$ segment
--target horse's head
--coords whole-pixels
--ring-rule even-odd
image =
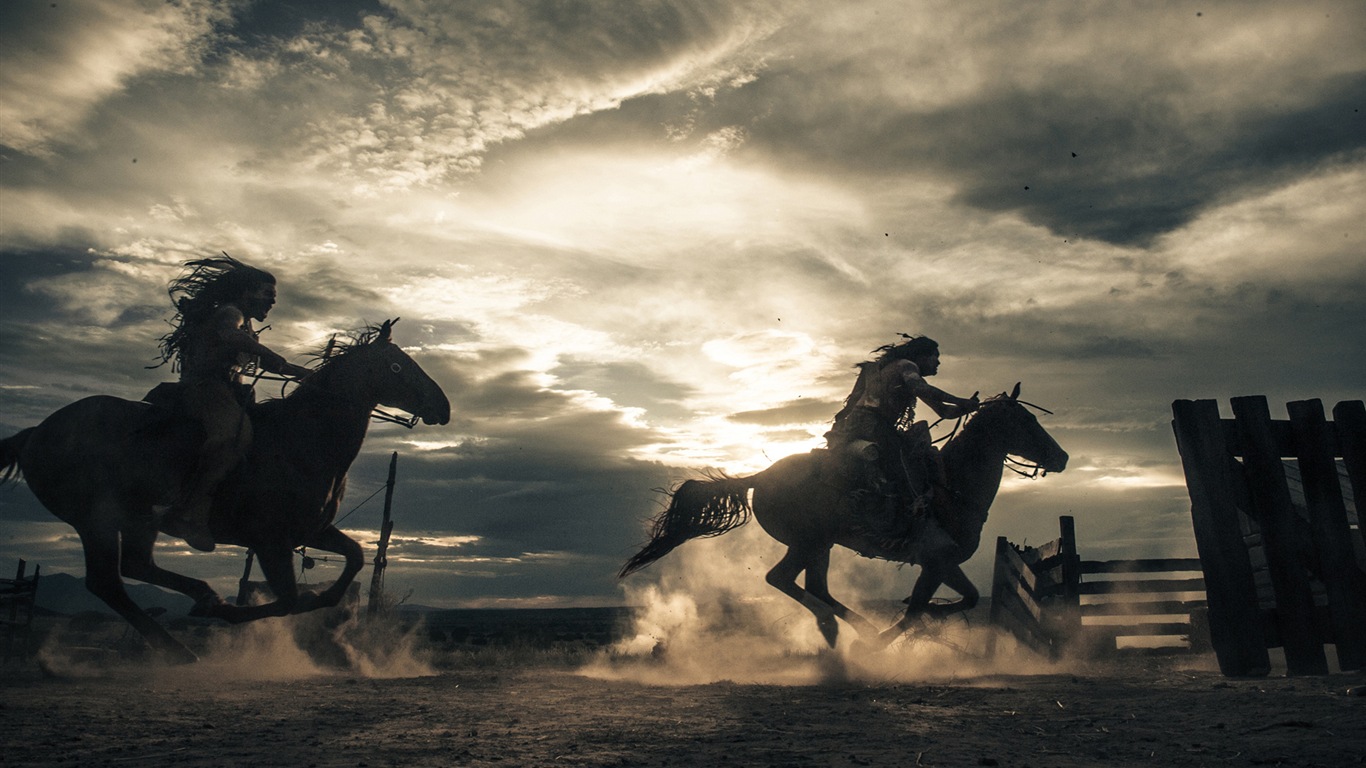
[[[407,354],[391,340],[391,331],[396,318],[368,331],[327,361],[320,373],[325,370],[332,380],[323,386],[330,389],[355,389],[377,404],[404,410],[420,418],[425,424],[447,424],[450,420],[450,404],[441,387]],[[344,387],[338,380],[347,379]],[[313,381],[313,376],[304,381]]]
[[[1020,387],[1018,382],[1011,393],[1004,393],[984,401],[972,420],[973,427],[990,435],[1001,444],[1008,455],[1017,456],[1047,472],[1061,472],[1065,469],[1069,455],[1043,427],[1029,409],[1030,405],[1019,399]]]

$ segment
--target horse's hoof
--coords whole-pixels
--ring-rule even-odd
[[[838,622],[832,617],[818,620],[818,627],[825,641],[830,648],[835,648],[837,643],[838,635]]]
[[[222,598],[216,594],[209,594],[197,600],[188,613],[188,616],[199,618],[211,618],[217,615],[217,609],[224,604]]]

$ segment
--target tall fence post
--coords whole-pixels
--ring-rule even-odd
[[[1324,639],[1315,618],[1313,594],[1305,564],[1296,545],[1295,514],[1285,477],[1280,450],[1274,436],[1267,399],[1262,396],[1232,397],[1231,404],[1236,420],[1236,431],[1242,443],[1243,464],[1252,508],[1250,512],[1261,528],[1268,570],[1276,600],[1275,620],[1285,654],[1288,674],[1327,674],[1327,661],[1323,647]]]
[[[1358,532],[1363,550],[1366,550],[1366,404],[1359,400],[1340,402],[1333,409],[1334,422],[1341,454],[1353,495],[1358,522]]]
[[[1178,400],[1173,403],[1173,426],[1192,506],[1192,518],[1197,547],[1205,577],[1210,637],[1222,673],[1228,676],[1260,676],[1270,673],[1270,660],[1262,630],[1250,558],[1243,541],[1232,489],[1238,480],[1233,474],[1234,464],[1224,439],[1217,402],[1210,400]]]
[[[1312,539],[1319,568],[1318,579],[1324,586],[1328,601],[1329,623],[1341,670],[1354,670],[1366,667],[1366,579],[1357,564],[1334,455],[1334,433],[1327,424],[1322,402],[1318,399],[1287,403],[1294,449],[1303,486]]]
[[[396,477],[397,452],[392,452],[386,488],[380,537],[377,547],[367,605],[367,616],[374,616],[378,614],[383,602],[383,577],[387,562],[387,549],[393,527],[391,516],[392,501]]]
[[[1072,515],[1059,516],[1060,537],[1059,542],[1059,565],[1061,576],[1061,582],[1059,595],[1062,606],[1063,638],[1075,638],[1079,636],[1081,627],[1080,586],[1081,581],[1080,562],[1075,530],[1075,521]]]

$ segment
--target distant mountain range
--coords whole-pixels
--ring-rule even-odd
[[[44,574],[40,576],[35,603],[36,608],[46,612],[68,615],[91,611],[113,615],[113,610],[86,588],[83,579],[64,573]],[[184,595],[167,591],[152,585],[134,582],[125,582],[127,591],[134,602],[143,608],[161,607],[166,609],[168,615],[187,615],[194,602]]]

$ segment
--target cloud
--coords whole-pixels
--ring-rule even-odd
[[[228,19],[230,5],[204,2],[161,3],[144,0],[104,0],[60,5],[23,0],[6,4],[0,11],[0,82],[0,144],[22,152],[49,154],[57,143],[78,138],[93,107],[116,92],[134,78],[156,73],[184,73],[193,70],[205,53],[207,36]]]
[[[1056,536],[1056,514],[1076,511],[1094,548],[1178,546],[1184,535],[1178,462],[1168,423],[1172,399],[1264,393],[1273,401],[1359,399],[1366,268],[1361,260],[1363,173],[1359,104],[1366,62],[1357,5],[1277,2],[976,8],[953,3],[433,3],[403,2],[9,5],[0,10],[0,195],[0,423],[16,431],[86,393],[137,397],[172,372],[148,369],[170,310],[164,288],[183,260],[225,251],[277,274],[282,296],[263,341],[299,362],[336,332],[400,315],[395,337],[449,393],[454,417],[446,427],[375,425],[351,475],[353,504],[382,485],[390,451],[401,453],[395,578],[419,586],[420,600],[507,601],[618,595],[609,576],[639,538],[657,489],[711,466],[742,474],[815,446],[853,382],[853,365],[900,332],[925,332],[943,343],[945,365],[934,383],[956,394],[993,394],[1023,380],[1025,397],[1056,412],[1041,419],[1072,454],[1074,471],[1036,483],[1007,483],[989,532],[1037,541]],[[0,513],[17,525],[47,518],[18,488]],[[229,556],[194,566],[235,579]],[[372,504],[345,524],[376,529]]]

